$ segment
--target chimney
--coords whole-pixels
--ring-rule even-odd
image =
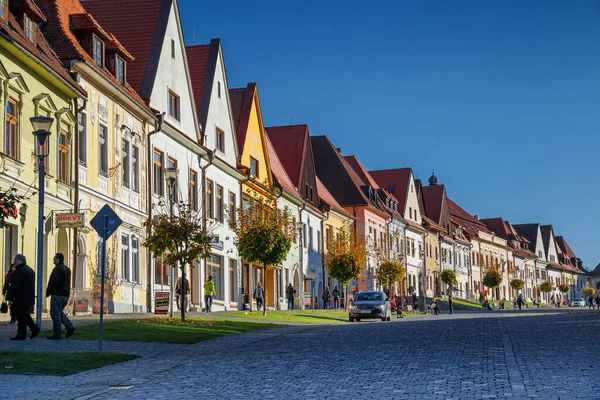
[[[474,215],[474,218],[478,220],[480,220],[479,216],[478,215]]]
[[[340,154],[341,156],[342,154],[342,148],[336,148],[337,150]]]

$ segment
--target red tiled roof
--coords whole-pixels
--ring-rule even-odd
[[[336,211],[337,213],[353,218],[355,218],[343,208],[324,185],[318,177],[316,177],[317,185],[317,191],[319,196],[322,201],[330,206],[332,210]]]
[[[600,263],[599,263],[594,270],[591,271],[591,275],[600,275]]]
[[[410,226],[418,230],[423,231],[427,231],[422,226],[412,221],[408,220],[406,220],[406,223]]]
[[[36,0],[38,4],[45,14],[48,21],[44,26],[44,32],[58,55],[65,65],[68,65],[71,60],[77,60],[81,59],[93,66],[115,84],[115,86],[121,87],[124,91],[141,105],[150,110],[135,90],[127,83],[123,86],[117,80],[106,68],[101,68],[95,64],[94,60],[83,48],[71,27],[71,16],[86,14],[86,11],[78,0]],[[105,37],[109,38],[107,45],[118,47],[123,55],[132,57],[115,37],[111,34],[107,32],[98,24],[98,32],[102,32]],[[132,63],[130,62],[127,67],[127,76],[128,82],[131,77]],[[96,20],[90,16],[87,21],[92,21],[97,24]],[[90,1],[85,1],[86,7]]]
[[[474,229],[480,230],[487,233],[490,233],[490,231],[485,224],[468,213],[449,198],[448,199],[449,212],[452,216],[471,224]]]
[[[560,247],[567,256],[567,257],[572,258],[576,258],[575,254],[574,253],[566,241],[563,236],[557,236],[556,235],[555,240],[560,246]]]
[[[302,201],[302,197],[293,184],[290,179],[275,150],[275,149],[268,136],[267,135],[266,141],[269,158],[270,165],[272,173],[274,177],[281,185],[287,192],[295,197],[300,201]]]
[[[382,187],[392,193],[399,202],[398,207],[402,214],[406,207],[406,203],[409,187],[410,179],[412,172],[410,168],[402,168],[398,169],[380,170],[373,171],[369,171],[370,176]],[[393,191],[389,190],[391,185],[395,186]]]
[[[428,217],[435,221],[439,224],[440,222],[443,203],[445,190],[444,185],[437,185],[435,186],[423,186],[422,189],[424,207]]]
[[[289,176],[297,189],[300,184],[301,174],[305,158],[305,154],[307,146],[308,134],[308,126],[305,124],[296,125],[269,127],[265,128],[270,139],[279,154]]]
[[[243,147],[245,142],[247,131],[249,118],[252,107],[254,96],[257,89],[255,83],[248,83],[246,88],[230,89],[229,91],[233,116],[234,118],[237,138],[240,154],[243,152]]]
[[[426,227],[427,228],[440,233],[445,233],[445,230],[434,221],[426,216],[427,215],[422,215],[422,217]]]
[[[107,31],[112,33],[135,58],[135,62],[127,64],[127,78],[132,87],[143,96],[141,89],[144,77],[153,47],[157,46],[158,52],[162,48],[164,33],[166,26],[167,20],[161,18],[161,9],[165,7],[162,11],[169,10],[173,0],[81,0],[82,4]],[[59,3],[71,3],[77,0],[58,0]]]
[[[30,40],[26,35],[21,25],[16,19],[12,13],[7,13],[7,18],[0,18],[0,30],[6,34],[10,40],[14,41],[14,44],[23,48],[37,58],[37,61],[50,69],[58,75],[76,90],[81,95],[86,94],[83,90],[72,78],[62,63],[54,49],[50,45],[45,35],[35,26],[35,43]]]
[[[10,0],[9,7],[12,10],[29,11],[29,15],[33,17],[36,22],[47,22],[46,18],[42,12],[33,0]]]
[[[200,106],[201,100],[204,88],[205,75],[206,75],[210,48],[210,44],[203,45],[185,46],[188,64],[190,72],[194,98],[196,107],[198,113]],[[202,128],[206,130],[206,127]]]
[[[493,232],[499,237],[508,241],[510,233],[505,224],[503,218],[489,218],[479,220],[483,223]]]
[[[361,178],[365,182],[369,184],[374,189],[380,189],[380,187],[377,183],[372,177],[366,170],[354,154],[350,156],[344,156],[344,158],[348,163]]]

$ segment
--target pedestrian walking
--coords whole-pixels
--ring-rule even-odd
[[[7,273],[5,277],[5,279],[2,290],[2,294],[5,300],[6,301],[7,301],[7,297],[9,289],[10,289],[11,281],[12,276],[15,270],[15,266],[12,262]],[[13,311],[12,306],[9,305],[10,319],[10,323],[14,323],[16,322],[16,318]]]
[[[46,338],[59,341],[62,337],[62,324],[66,329],[66,336],[67,338],[73,335],[75,328],[72,323],[64,313],[64,309],[67,305],[70,297],[71,271],[64,263],[64,255],[57,252],[53,259],[54,267],[49,278],[46,293],[46,297],[51,297],[50,315],[53,323],[53,333]]]
[[[594,295],[590,296],[588,300],[589,302],[589,309],[593,309],[594,307],[594,296],[592,296]]]
[[[397,296],[397,294],[394,295],[396,306],[396,310],[397,318],[403,318],[402,307],[402,298],[401,296]]]
[[[253,294],[253,299],[257,300],[256,301],[258,311],[259,310],[261,309],[263,305],[264,293],[264,288],[262,287],[260,282],[258,282],[258,284],[255,288]]]
[[[418,298],[415,292],[413,292],[412,295],[413,310],[417,312]]]
[[[433,298],[430,304],[430,309],[433,311],[434,315],[439,315],[440,313],[439,309],[439,305],[436,299],[434,298]]]
[[[449,312],[450,315],[454,314],[453,313],[453,295],[451,291],[448,294]]]
[[[189,307],[189,299],[190,287],[189,280],[185,277],[185,283],[183,286],[183,294],[182,291],[182,277],[178,277],[176,284],[176,294],[177,304],[178,310],[181,310],[181,296],[183,296],[184,306],[185,311],[187,312]]]
[[[8,292],[7,300],[12,302],[12,306],[15,317],[17,321],[17,334],[10,340],[26,340],[27,328],[31,331],[30,339],[34,339],[39,334],[40,328],[35,324],[30,315],[35,302],[35,272],[26,263],[26,257],[21,254],[17,254],[14,259],[15,270],[11,278],[10,290]]]
[[[521,310],[522,309],[522,305],[524,301],[523,300],[522,294],[519,294],[517,300],[517,302],[519,310]]]
[[[339,309],[340,303],[339,301],[340,297],[340,292],[336,285],[332,293],[334,303],[334,307],[336,310]]]
[[[324,308],[327,309],[329,308],[330,298],[330,291],[329,286],[326,286],[322,296],[324,303]]]
[[[291,282],[286,289],[286,297],[288,305],[288,310],[294,310],[294,303],[296,291]]]
[[[203,286],[204,291],[205,307],[205,312],[210,313],[208,312],[212,312],[212,302],[213,296],[217,294],[216,293],[214,282],[212,276],[208,276],[208,277]]]
[[[598,309],[599,311],[600,309],[600,296],[598,295],[596,295],[595,302]]]

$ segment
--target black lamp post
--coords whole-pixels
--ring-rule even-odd
[[[174,207],[175,193],[177,182],[178,169],[173,167],[166,167],[165,170],[165,179],[167,184],[169,200],[169,204],[170,216],[173,217],[174,215]],[[171,301],[170,310],[170,317],[174,317],[173,302],[174,296],[175,274],[176,269],[174,265],[172,265],[171,268],[170,297]]]
[[[41,116],[29,118],[34,130],[33,134],[36,138],[37,145],[35,154],[38,159],[38,167],[39,181],[38,200],[39,208],[38,212],[37,267],[36,309],[36,323],[41,329],[42,323],[42,293],[43,277],[44,255],[44,248],[43,244],[44,230],[43,226],[44,222],[44,206],[45,184],[44,185],[45,170],[44,159],[49,155],[44,153],[44,145],[46,141],[51,134],[50,129],[53,123],[53,118]]]

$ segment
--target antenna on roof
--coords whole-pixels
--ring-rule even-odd
[[[406,160],[404,157],[403,161],[404,163],[404,167],[406,167]]]
[[[293,116],[290,116],[290,125],[293,125]]]
[[[196,41],[195,38],[195,26],[193,29],[193,43],[194,45]]]

